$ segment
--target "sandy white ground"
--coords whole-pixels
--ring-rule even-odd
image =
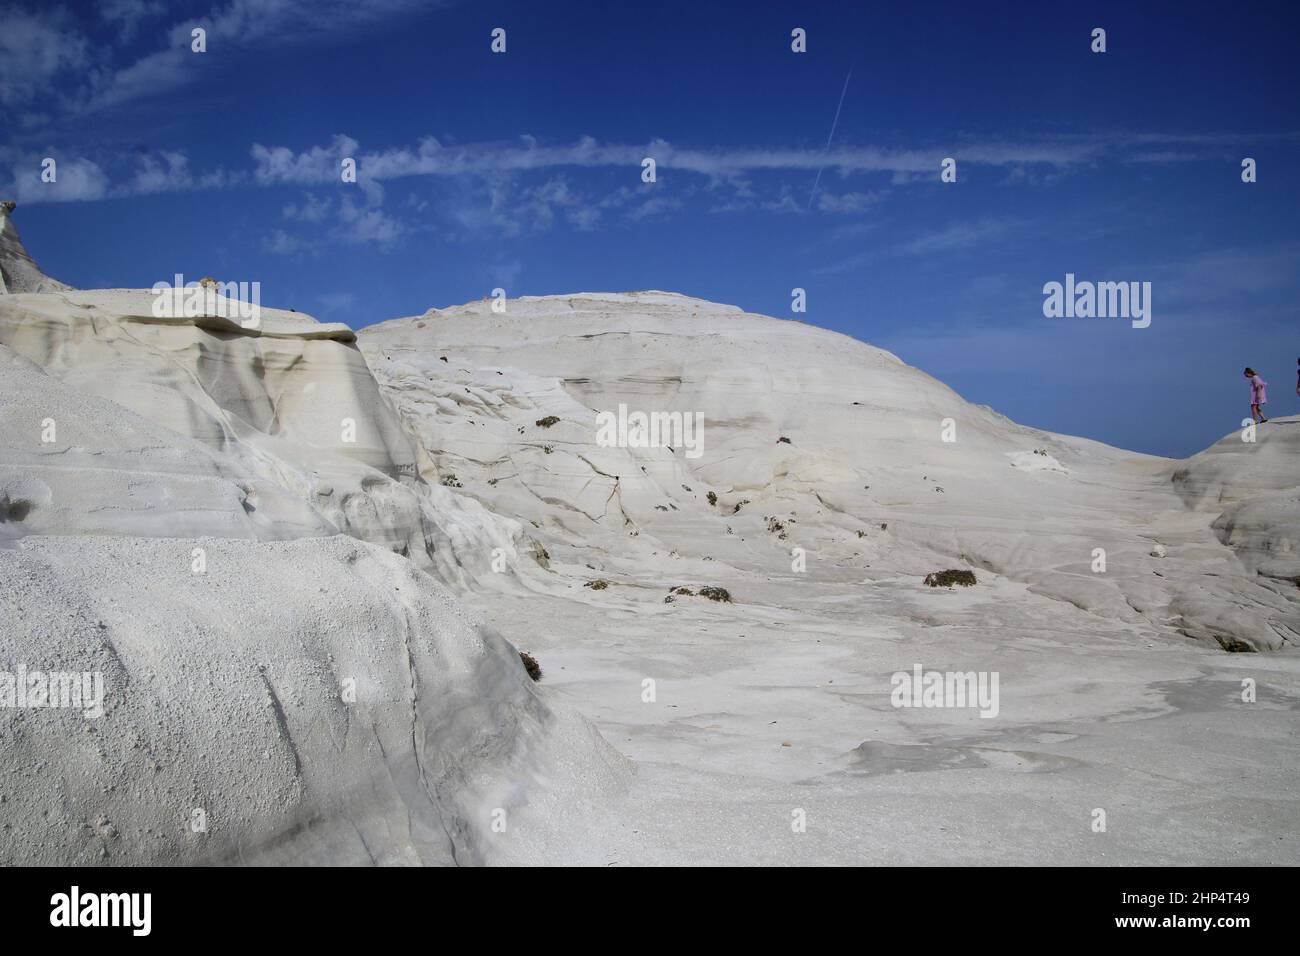
[[[1296,588],[1300,420],[1276,419],[1249,444],[1235,434],[1185,463],[1152,458],[1014,425],[884,352],[831,333],[663,292],[512,299],[504,316],[480,302],[351,332],[271,309],[259,334],[200,322],[150,320],[147,292],[107,290],[0,295],[0,661],[105,672],[111,707],[100,722],[62,711],[0,710],[0,859],[6,862],[753,863],[1300,863],[1296,735],[1300,702],[1300,589]],[[1000,673],[1000,713],[891,707],[890,674],[912,668]],[[595,414],[618,406],[703,415],[702,450],[606,448],[596,443]],[[924,574],[949,567],[973,568],[980,582],[971,589],[924,588]],[[539,657],[546,677],[533,685],[503,638]],[[708,585],[728,588],[730,604],[668,592]],[[194,807],[208,812],[207,834],[189,828]],[[1257,701],[1242,702],[1242,679],[1256,682]],[[1107,832],[1092,832],[1095,809],[1106,810]]]

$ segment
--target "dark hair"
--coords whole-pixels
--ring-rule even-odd
[[[1243,372],[1248,375],[1253,375],[1251,376],[1258,374],[1252,368],[1246,367]]]

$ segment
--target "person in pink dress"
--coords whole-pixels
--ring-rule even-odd
[[[1250,398],[1252,414],[1252,421],[1263,423],[1269,420],[1264,416],[1261,407],[1267,402],[1266,391],[1266,383],[1251,367],[1245,367],[1244,372],[1250,383]]]

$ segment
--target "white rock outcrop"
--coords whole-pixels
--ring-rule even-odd
[[[1171,481],[1170,462],[1017,425],[883,351],[836,333],[679,295],[653,292],[511,299],[504,315],[479,302],[371,326],[360,333],[361,346],[376,374],[441,473],[454,472],[468,494],[496,513],[518,516],[541,526],[550,553],[631,573],[656,566],[666,554],[773,574],[789,570],[791,545],[814,557],[820,574],[927,573],[940,561],[985,569],[1097,616],[1263,649],[1300,644],[1300,603],[1242,564],[1211,524],[1219,514],[1188,513],[1188,480]],[[1229,439],[1187,464],[1192,476],[1218,474],[1201,460],[1237,456],[1225,467],[1277,541],[1252,546],[1273,556],[1268,571],[1293,578],[1294,565],[1276,562],[1295,540],[1297,429],[1281,419],[1264,428],[1257,446]],[[698,458],[684,448],[602,447],[596,415],[622,407],[632,412],[695,415],[703,424]],[[1179,540],[1166,559],[1152,560],[1153,538]],[[1238,507],[1218,521],[1246,533]],[[1105,572],[1093,570],[1096,548],[1106,553]]]
[[[0,830],[0,859],[10,863],[357,862],[440,864],[531,859],[548,840],[535,832],[526,848],[495,837],[492,815],[562,799],[578,804],[605,785],[616,791],[627,774],[620,760],[576,715],[541,702],[515,651],[445,588],[528,592],[527,576],[545,572],[521,525],[423,478],[420,453],[381,395],[347,328],[265,308],[256,330],[219,318],[159,319],[145,290],[102,290],[0,296],[0,671],[101,675],[105,713],[90,720],[77,710],[25,709],[0,697],[0,796],[8,826]],[[528,782],[543,773],[552,779],[546,794],[535,794]],[[580,776],[554,773],[555,765],[582,766]],[[495,572],[494,551],[511,559]]]
[[[45,275],[40,269],[27,251],[12,220],[12,213],[17,205],[13,200],[0,201],[0,294],[26,292],[50,292],[66,290],[70,287]]]
[[[0,297],[0,670],[96,672],[104,679],[103,716],[0,703],[0,860],[12,863],[1087,863],[1295,862],[1298,773],[1292,754],[1300,682],[1298,421],[1276,418],[1249,444],[1234,436],[1181,463],[1019,426],[881,350],[828,331],[666,292],[554,295],[451,307],[361,330],[264,307],[257,328],[214,316],[157,317],[150,291],[48,288],[14,235],[0,262],[9,293]],[[968,711],[896,709],[890,675],[919,663],[945,670],[1001,674],[997,720]],[[642,413],[696,426],[655,445],[609,437],[601,422]],[[975,587],[925,587],[923,576],[949,567],[974,570]],[[1098,804],[1115,807],[1116,842],[1095,839],[1088,816]],[[545,683],[530,682],[510,641],[540,656]],[[1259,683],[1259,705],[1240,705],[1243,678]],[[792,834],[792,810],[806,812],[808,832]]]

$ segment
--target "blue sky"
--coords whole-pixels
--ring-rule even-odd
[[[1159,454],[1190,455],[1234,428],[1249,414],[1241,366],[1254,365],[1270,383],[1272,415],[1298,412],[1293,363],[1300,354],[1300,106],[1296,3],[825,3],[508,3],[306,0],[124,0],[63,4],[0,5],[0,194],[20,200],[17,224],[45,271],[79,287],[150,286],[175,274],[261,282],[263,302],[358,326],[481,297],[500,285],[511,295],[660,288],[789,318],[792,287],[807,289],[806,320],[879,345],[1020,422]],[[1042,286],[1071,272],[1081,280],[1152,282],[1152,326],[1134,330],[1126,320],[1045,319]],[[341,157],[357,158],[360,182],[341,182]],[[957,183],[939,182],[942,158],[957,159]],[[1242,157],[1258,161],[1258,183],[1241,183]],[[207,53],[190,51],[192,27],[207,29]],[[40,161],[57,159],[58,182],[40,182]],[[658,182],[641,182],[641,159],[656,158]],[[807,30],[807,53],[790,51],[792,28]],[[1106,53],[1090,52],[1092,28],[1106,28]],[[492,28],[506,29],[506,53],[489,51]]]

